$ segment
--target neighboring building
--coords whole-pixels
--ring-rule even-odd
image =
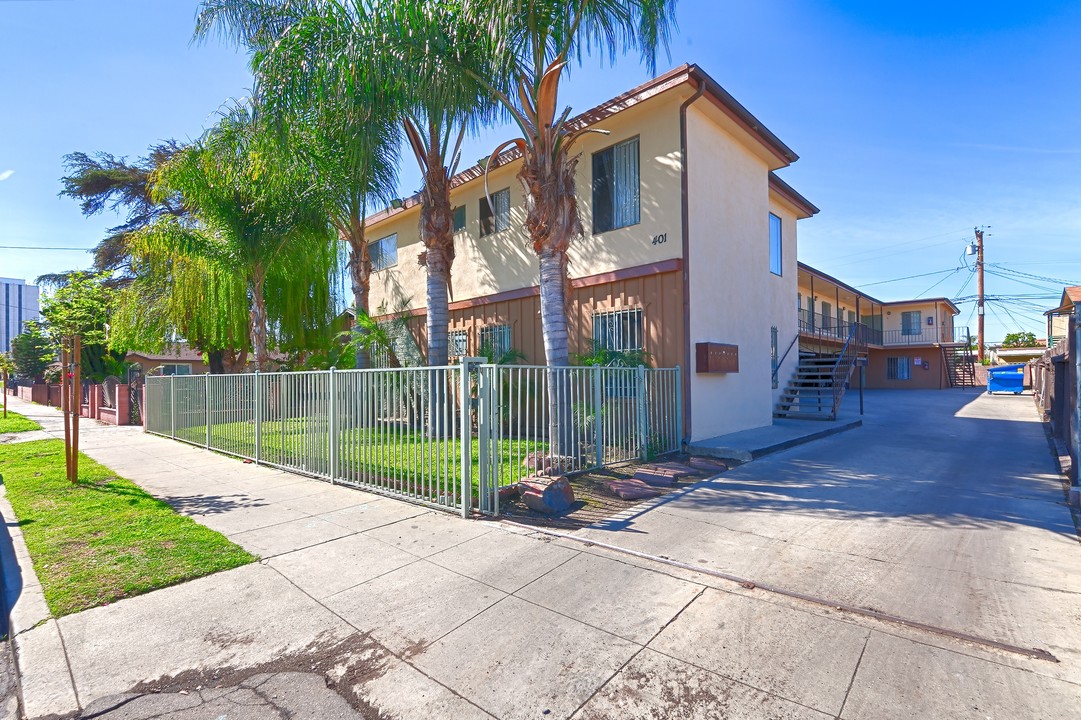
[[[967,327],[957,327],[954,322],[959,310],[953,302],[944,297],[885,302],[868,295],[804,263],[800,263],[798,290],[800,349],[805,354],[831,354],[844,345],[855,325],[856,337],[865,349],[867,361],[866,379],[868,388],[938,389],[970,384],[973,379]]]
[[[146,353],[135,351],[130,351],[125,355],[125,360],[137,364],[140,368],[143,376],[157,370],[155,374],[172,375],[184,375],[201,374],[209,372],[209,368],[204,362],[202,353],[192,349],[186,345],[182,344],[173,349],[160,353]]]
[[[1038,344],[1030,347],[1006,347],[1000,344],[987,344],[988,356],[992,365],[1009,365],[1027,363],[1040,357],[1046,352],[1049,346],[1045,340],[1037,340]]]
[[[1065,287],[1058,307],[1044,313],[1047,318],[1047,347],[1052,347],[1060,340],[1067,337],[1068,333],[1069,319],[1075,312],[1075,308],[1081,304],[1081,286]]]
[[[22,332],[23,327],[26,322],[40,319],[39,294],[39,287],[28,284],[23,280],[0,278],[0,307],[2,311],[0,318],[0,352],[9,352],[11,340]]]
[[[797,222],[819,210],[774,174],[799,158],[698,66],[683,65],[581,115],[574,122],[606,131],[607,135],[587,134],[579,141],[576,183],[584,234],[570,245],[568,306],[571,353],[584,354],[596,343],[614,350],[645,350],[656,367],[683,367],[685,431],[691,441],[770,424],[778,392],[771,383],[776,328],[796,328]],[[488,179],[492,203],[486,198],[482,171],[476,166],[452,178],[456,241],[450,335],[451,357],[474,354],[484,345],[520,350],[531,364],[545,363],[539,314],[538,263],[523,226],[525,201],[516,175],[521,161],[512,151],[493,163]],[[369,307],[406,308],[417,345],[425,349],[425,271],[416,261],[421,252],[418,199],[413,197],[366,220],[375,265]],[[694,364],[697,343],[725,343],[738,347],[738,371],[706,374]],[[791,374],[798,360],[793,356],[781,370]]]

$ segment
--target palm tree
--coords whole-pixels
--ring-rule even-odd
[[[180,151],[154,175],[156,195],[176,194],[190,210],[195,223],[182,223],[169,218],[146,229],[144,238],[159,258],[175,254],[202,264],[220,278],[221,300],[235,302],[237,278],[241,281],[250,314],[250,331],[257,369],[267,369],[271,342],[282,348],[304,348],[329,332],[333,309],[332,286],[339,258],[329,223],[326,200],[306,167],[300,163],[289,164],[269,150],[265,129],[251,110],[238,106],[198,142]]]
[[[559,84],[568,63],[594,51],[607,53],[613,63],[617,53],[638,50],[650,71],[654,71],[656,50],[666,46],[674,14],[675,0],[465,0],[464,7],[470,19],[484,30],[477,35],[490,67],[505,69],[494,81],[483,81],[523,134],[495,148],[487,167],[507,148],[513,144],[523,157],[518,177],[526,196],[526,228],[539,261],[542,326],[547,365],[560,367],[569,363],[565,288],[567,284],[567,251],[572,240],[582,234],[574,178],[579,156],[574,153],[576,142],[592,129],[570,122],[571,108],[558,109]]]
[[[339,132],[358,140],[378,128],[379,142],[370,142],[370,155],[390,157],[387,122],[401,127],[421,171],[420,236],[426,250],[418,259],[427,271],[428,364],[445,365],[448,360],[449,299],[454,251],[450,179],[457,171],[464,132],[490,116],[493,106],[490,96],[471,74],[450,71],[458,66],[440,62],[438,53],[405,61],[390,38],[406,35],[451,38],[458,10],[452,3],[424,3],[413,0],[391,0],[371,7],[356,0],[204,0],[196,34],[203,37],[214,26],[253,51],[253,64],[263,97],[271,108],[295,118],[320,107],[318,127],[328,118],[340,118]],[[355,245],[356,231],[350,238],[358,314],[367,311],[367,280],[371,271],[363,241],[363,216],[353,217],[346,226],[359,229],[361,242]],[[371,188],[368,197],[389,199],[389,188],[383,182]],[[351,190],[363,178],[354,176]]]

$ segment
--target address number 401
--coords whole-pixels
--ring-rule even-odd
[[[652,245],[657,245],[662,244],[667,242],[667,236],[666,232],[661,234],[655,235],[652,239]]]

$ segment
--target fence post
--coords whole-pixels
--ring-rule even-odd
[[[470,517],[472,503],[472,432],[470,412],[472,407],[470,388],[470,380],[471,370],[480,362],[480,358],[465,357],[461,358],[460,382],[460,421],[459,434],[461,442],[461,478],[462,518]]]
[[[259,370],[254,371],[254,392],[253,392],[255,408],[254,409],[255,436],[254,440],[255,448],[255,463],[261,464],[261,455],[262,435],[261,431],[262,417],[262,395],[261,378]]]
[[[177,414],[176,403],[175,382],[176,376],[171,374],[170,379],[170,421],[171,437],[176,440],[176,416]]]
[[[206,429],[206,448],[209,450],[211,446],[211,396],[210,389],[211,385],[209,372],[204,375],[205,380],[204,387],[204,398]]]
[[[1066,403],[1072,394],[1073,405],[1072,410],[1073,415],[1070,441],[1071,469],[1071,484],[1068,499],[1071,506],[1076,508],[1081,506],[1081,469],[1079,465],[1081,461],[1081,310],[1075,308],[1073,318],[1073,347],[1069,349],[1074,385],[1067,394]]]
[[[637,371],[637,406],[638,414],[639,454],[641,459],[644,460],[648,459],[648,420],[646,400],[646,370],[644,366],[638,366]]]
[[[675,440],[675,446],[677,451],[682,451],[682,447],[684,436],[683,392],[682,389],[682,371],[680,365],[675,365],[675,385],[674,390],[675,398],[676,424],[677,432]]]
[[[594,366],[591,370],[593,381],[593,416],[595,443],[596,467],[604,467],[602,406],[603,402],[602,388],[603,372],[602,367]]]
[[[336,368],[332,366],[328,372],[328,473],[330,481],[335,484],[338,451],[336,395]]]

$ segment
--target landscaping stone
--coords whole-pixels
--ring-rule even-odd
[[[619,479],[606,481],[604,484],[612,492],[621,498],[627,500],[652,498],[661,495],[660,491],[640,480],[632,479]]]
[[[566,477],[562,476],[550,477],[535,475],[519,481],[522,502],[531,510],[545,514],[557,514],[568,510],[575,501],[574,492]]]
[[[517,484],[513,484],[511,485],[503,486],[498,489],[498,496],[500,503],[508,501],[516,497],[520,494],[521,490]]]
[[[691,471],[685,467],[680,470],[668,467],[657,465],[643,465],[633,474],[633,479],[639,480],[649,485],[657,487],[671,487],[677,481],[690,475]]]
[[[711,458],[696,456],[692,456],[686,461],[686,465],[698,472],[720,473],[730,469],[726,463]]]
[[[544,471],[549,469],[551,465],[551,458],[545,454],[541,452],[534,451],[527,454],[522,463],[522,467],[538,472]]]

